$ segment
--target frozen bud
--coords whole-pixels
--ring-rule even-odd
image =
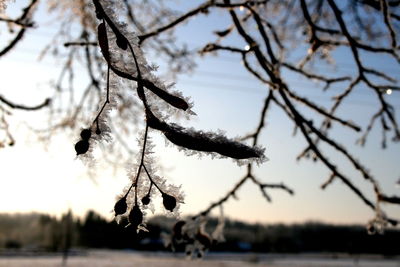
[[[326,126],[329,130],[331,127],[332,126],[330,121],[329,120],[326,124]]]
[[[98,136],[99,135],[101,134],[101,131],[98,127],[95,132]]]
[[[143,219],[143,214],[138,205],[135,205],[131,210],[128,216],[128,221],[129,219],[130,224],[136,228],[142,223]]]
[[[77,155],[84,154],[88,151],[89,147],[89,143],[88,140],[82,140],[78,141],[75,145],[75,150],[77,153]]]
[[[148,194],[144,196],[141,200],[142,204],[144,205],[148,205],[150,202],[150,195]]]
[[[80,134],[81,138],[84,140],[89,140],[91,136],[91,130],[89,129],[83,129]]]
[[[115,207],[114,205],[115,216],[124,214],[125,212],[126,214],[127,208],[126,197],[124,197],[122,198],[116,202]]]
[[[126,50],[128,46],[128,40],[124,37],[122,35],[118,35],[120,36],[117,36],[116,42],[117,46],[123,50]]]
[[[166,209],[172,212],[176,206],[176,198],[172,196],[165,193],[163,193],[162,196],[163,200],[163,204],[165,208]]]
[[[220,31],[215,31],[214,33],[220,37],[223,37],[229,34],[232,30],[231,28],[228,29]]]

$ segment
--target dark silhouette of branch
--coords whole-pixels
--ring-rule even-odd
[[[0,57],[6,54],[15,47],[18,42],[21,41],[24,35],[28,25],[33,24],[29,21],[31,16],[31,12],[35,6],[37,4],[38,0],[31,0],[31,1],[28,6],[23,9],[23,13],[18,19],[14,20],[20,23],[17,25],[22,26],[22,27],[11,42],[5,47],[1,50],[0,51]]]
[[[50,98],[44,99],[46,100],[42,103],[38,105],[34,106],[29,106],[18,104],[16,104],[6,99],[2,96],[0,94],[0,102],[1,102],[14,109],[19,109],[28,111],[32,111],[41,109],[49,105],[51,101],[51,99]]]

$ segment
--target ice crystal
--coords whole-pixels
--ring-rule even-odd
[[[377,234],[383,234],[385,230],[385,229],[388,225],[388,220],[386,215],[382,210],[380,206],[380,202],[378,201],[377,205],[376,203],[375,217],[371,220],[368,222],[367,227],[368,234],[372,234],[370,235]]]

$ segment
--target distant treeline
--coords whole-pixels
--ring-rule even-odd
[[[114,221],[109,221],[90,210],[83,219],[75,218],[70,212],[58,219],[48,215],[35,213],[31,214],[0,214],[0,249],[34,249],[50,251],[61,251],[67,248],[99,248],[149,250],[169,250],[163,244],[163,236],[168,235],[176,220],[161,216],[152,217],[147,224],[148,232],[141,232],[137,234],[132,228],[119,225]],[[389,229],[382,235],[368,235],[364,226],[357,226],[331,225],[315,222],[310,222],[302,224],[275,224],[267,225],[246,223],[226,219],[224,232],[225,241],[213,245],[210,251],[231,251],[242,252],[246,251],[259,252],[289,253],[312,252],[324,252],[362,254],[368,253],[388,255],[400,255],[400,230]],[[210,219],[207,227],[210,233],[217,223],[217,219]]]

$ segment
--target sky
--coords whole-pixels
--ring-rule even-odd
[[[29,114],[15,110],[12,116],[14,133],[17,141],[14,147],[7,147],[0,150],[1,175],[0,180],[0,212],[24,212],[35,211],[59,215],[70,209],[82,217],[90,208],[111,219],[116,197],[129,182],[124,169],[114,170],[98,158],[99,171],[94,179],[89,177],[86,167],[76,159],[72,141],[62,134],[58,135],[46,146],[36,141],[23,121],[33,122],[41,118],[41,111]],[[269,112],[267,124],[260,141],[266,149],[267,162],[256,168],[256,176],[266,183],[283,182],[295,191],[294,197],[280,191],[269,191],[273,201],[268,204],[254,184],[248,182],[238,191],[237,200],[231,199],[223,206],[226,216],[251,222],[270,223],[282,222],[290,223],[314,220],[333,223],[365,223],[373,217],[373,212],[340,182],[336,181],[324,191],[320,187],[330,173],[321,165],[306,161],[297,162],[295,158],[304,147],[304,139],[292,136],[292,123],[275,107]],[[196,116],[187,124],[201,130],[223,130],[231,137],[242,136],[257,128],[260,110],[267,93],[261,84],[255,81],[245,72],[237,59],[232,55],[220,53],[218,57],[205,57],[196,59],[198,66],[193,73],[177,76],[176,88],[194,100]],[[227,193],[245,173],[245,168],[237,166],[232,160],[188,157],[172,146],[167,146],[157,133],[151,133],[157,145],[155,153],[163,167],[163,173],[172,184],[181,184],[186,196],[185,203],[181,207],[182,215],[197,213]],[[21,103],[32,104],[41,103],[49,94],[48,82],[59,74],[59,64],[50,58],[37,62],[38,53],[45,43],[50,40],[55,29],[41,11],[35,18],[39,25],[38,29],[29,32],[15,50],[0,59],[1,86],[0,94]],[[354,145],[357,138],[352,132],[335,127],[333,134],[363,162],[379,180],[383,191],[389,194],[400,194],[400,189],[394,185],[400,177],[400,145],[392,142],[387,150],[380,149],[380,131],[373,130],[365,148]],[[209,29],[222,29],[228,24],[219,14],[206,18],[197,18],[178,31],[183,40],[197,47],[206,44],[211,34]],[[374,111],[374,98],[363,88],[359,88],[340,113],[364,126],[367,122],[367,116]],[[320,93],[306,81],[294,76],[286,75],[285,80],[305,96],[325,103],[330,98]],[[349,61],[347,52],[341,52],[339,73],[351,72],[353,67]],[[398,72],[400,68],[391,62],[369,57],[370,64],[382,64],[388,72]],[[353,171],[352,180],[364,190],[370,191],[370,187]],[[394,93],[390,95],[393,105],[400,107],[400,94]],[[345,170],[349,170],[349,166],[333,155],[328,155]],[[390,213],[400,218],[400,208],[385,207]],[[10,3],[7,12],[18,10],[18,3]],[[161,201],[157,200],[156,209],[162,214]],[[340,86],[334,86],[333,93],[339,90]],[[1,47],[6,40],[0,39]],[[68,51],[64,48],[60,48],[62,53]],[[5,29],[1,28],[0,34],[4,34]]]

